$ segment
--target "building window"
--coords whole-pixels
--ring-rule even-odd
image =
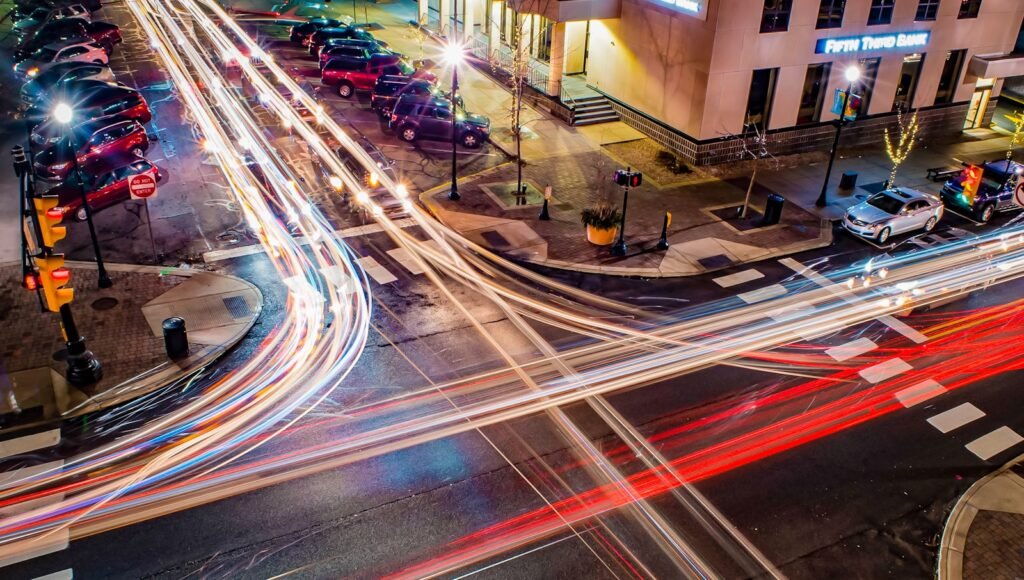
[[[924,57],[920,54],[912,54],[904,57],[893,105],[893,111],[901,110],[906,111],[910,110],[913,106],[913,102]]]
[[[920,0],[919,3],[915,19],[917,21],[932,21],[936,20],[940,0]]]
[[[822,29],[841,28],[845,8],[846,0],[821,0],[816,29]]]
[[[786,31],[788,27],[792,3],[792,0],[765,0],[761,25],[760,32],[764,33],[769,32],[777,32]]]
[[[853,89],[854,94],[858,94],[862,97],[859,109],[857,112],[858,116],[862,116],[867,115],[870,108],[870,103],[877,77],[878,70],[881,58],[872,58],[870,59],[863,59],[859,61],[861,72],[860,80],[854,85]]]
[[[891,23],[894,7],[895,0],[872,0],[871,6],[869,12],[868,25],[882,25]]]
[[[809,64],[806,74],[798,113],[797,124],[819,123],[832,63]]]
[[[745,123],[748,127],[754,126],[760,129],[767,128],[774,94],[778,68],[753,70],[753,72],[747,106],[747,115]]]
[[[951,51],[947,53],[935,99],[935,104],[945,104],[953,102],[957,85],[958,85],[966,54],[966,49]]]
[[[981,6],[982,0],[962,0],[958,17],[960,19],[977,18]]]

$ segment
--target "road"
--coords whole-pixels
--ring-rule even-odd
[[[1011,454],[1010,445],[984,460],[964,446],[1003,425],[1023,433],[1014,384],[1019,363],[1008,338],[1018,332],[1019,250],[1015,237],[1005,250],[971,242],[976,234],[1013,230],[1005,217],[985,228],[953,216],[932,239],[897,240],[890,281],[848,292],[842,283],[883,251],[842,235],[834,246],[752,266],[761,277],[728,288],[715,281],[730,271],[684,281],[612,279],[544,272],[569,287],[620,301],[647,321],[632,326],[595,316],[585,327],[573,317],[590,298],[562,287],[534,289],[557,298],[536,306],[475,274],[475,270],[418,242],[436,232],[426,223],[396,230],[383,219],[379,232],[345,238],[354,255],[373,258],[392,277],[370,273],[374,304],[360,361],[325,399],[242,462],[257,484],[246,495],[208,496],[169,515],[111,518],[74,536],[67,549],[6,568],[12,577],[33,577],[70,568],[77,577],[204,576],[213,577],[422,575],[458,571],[500,576],[673,576],[708,569],[722,576],[931,576],[934,536],[956,495]],[[282,285],[274,256],[255,252],[219,261],[217,266],[270,290],[268,333],[248,341],[221,365],[224,372],[236,371],[263,354],[265,338],[296,320],[283,303],[301,293]],[[997,278],[1000,283],[947,306],[903,320],[884,316],[900,311],[892,299],[875,306],[886,286],[935,278],[924,295],[945,296],[944,276],[961,284]],[[985,414],[943,433],[926,420],[969,403]],[[898,396],[922,378],[939,381],[949,392],[904,406]],[[387,431],[447,419],[452,435],[435,437],[436,424],[414,440]],[[446,273],[447,285],[418,272],[401,248]],[[876,365],[897,359],[909,367],[878,379]],[[254,471],[294,455],[305,461],[270,472]],[[525,408],[509,420],[487,422],[492,402],[497,412]],[[654,444],[654,455],[628,445],[634,432]],[[855,344],[871,343],[848,359],[828,352]],[[318,466],[316,450],[328,450],[341,467]],[[672,466],[678,475],[666,478],[644,462]],[[554,347],[563,362],[534,362]],[[981,360],[1002,373],[990,377],[974,368]],[[594,334],[613,330],[624,338],[599,341]],[[583,375],[584,391],[564,381]],[[266,227],[274,221],[265,211],[257,216]],[[315,252],[294,248],[297,261]],[[714,510],[693,508],[704,497]],[[566,397],[564,405],[547,404],[551,397]],[[243,123],[216,121],[236,131]],[[650,379],[637,369],[652,363]],[[693,358],[686,367],[669,357]]]

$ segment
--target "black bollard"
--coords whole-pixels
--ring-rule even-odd
[[[179,359],[188,356],[189,350],[185,321],[179,317],[172,317],[164,320],[162,324],[165,347],[168,357],[172,359]]]
[[[671,221],[671,213],[666,211],[663,222],[663,226],[660,239],[656,247],[659,250],[666,250],[669,248],[669,244],[667,240],[667,230],[669,225]]]

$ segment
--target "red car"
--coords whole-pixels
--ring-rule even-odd
[[[141,157],[149,148],[149,138],[143,126],[136,121],[130,120],[106,121],[106,126],[101,120],[77,127],[73,141],[66,138],[35,156],[34,161],[34,170],[40,179],[51,181],[61,181],[67,178],[73,169],[76,156],[79,168],[85,172],[101,161],[107,161],[128,154]],[[80,139],[77,135],[87,134],[92,131],[86,139]]]
[[[345,98],[351,97],[356,90],[368,91],[373,89],[378,78],[384,75],[401,75],[435,81],[437,77],[429,72],[422,69],[417,70],[399,56],[395,55],[374,54],[368,59],[344,57],[340,57],[329,60],[322,71],[321,82],[328,86],[337,86],[339,95]]]
[[[136,175],[147,174],[158,182],[164,178],[158,167],[145,158],[137,158],[117,167],[107,165],[105,170],[84,176],[85,186],[90,207],[94,211],[128,200],[131,196],[128,187],[128,179]],[[86,217],[85,209],[81,203],[81,194],[77,185],[63,184],[48,192],[58,196],[59,206],[65,217],[70,215],[77,221],[84,221]]]
[[[81,85],[104,85],[99,87],[93,86],[86,91],[82,91],[77,98],[68,99],[73,103],[76,119],[81,119],[86,124],[107,119],[106,124],[111,124],[115,120],[134,120],[144,124],[151,120],[152,115],[147,103],[138,91],[116,83],[103,83],[99,81],[84,81]],[[67,128],[53,119],[48,119],[34,128],[31,133],[31,142],[33,149],[39,149],[55,143],[65,135]],[[34,117],[35,111],[30,111],[29,115]]]

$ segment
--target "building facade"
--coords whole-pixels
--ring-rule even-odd
[[[850,66],[858,66],[862,76],[851,89],[860,99],[857,122],[851,124],[843,143],[870,142],[894,122],[896,108],[918,111],[923,134],[952,133],[966,129],[987,127],[1005,78],[1024,74],[1024,57],[1012,54],[1024,19],[1024,0],[508,0],[420,0],[421,21],[447,32],[453,31],[452,12],[459,2],[458,34],[465,37],[477,53],[501,62],[518,42],[533,56],[529,83],[570,109],[577,99],[567,87],[581,87],[606,97],[624,121],[646,133],[691,163],[713,163],[734,159],[735,138],[756,125],[772,132],[776,153],[828,149],[842,91],[849,89],[843,73]]]

